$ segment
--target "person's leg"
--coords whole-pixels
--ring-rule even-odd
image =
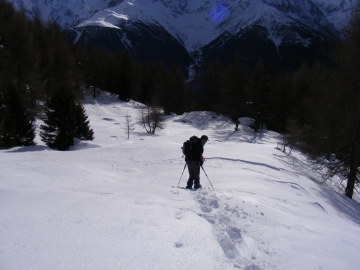
[[[187,184],[186,188],[192,188],[193,182],[194,180],[190,178],[189,178],[187,182]]]
[[[192,161],[187,161],[187,165],[189,174],[189,179],[188,179],[186,188],[192,188],[194,179],[192,171],[191,162]]]
[[[195,189],[200,188],[202,187],[200,183],[200,166],[198,162],[195,170],[194,168],[195,178],[194,183],[194,187]]]
[[[197,173],[197,162],[195,161],[187,161],[188,170],[189,174],[189,178],[187,182],[187,188],[192,188],[194,180],[196,180],[198,178]]]

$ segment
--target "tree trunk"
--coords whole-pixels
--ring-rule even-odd
[[[352,145],[351,158],[350,168],[350,172],[348,178],[347,186],[345,190],[346,194],[346,196],[352,199],[354,187],[355,185],[357,171],[358,165],[358,151],[357,146],[353,141]]]

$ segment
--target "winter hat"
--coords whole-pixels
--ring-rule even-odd
[[[201,138],[202,139],[206,139],[204,140],[208,141],[208,137],[206,135],[202,135]]]

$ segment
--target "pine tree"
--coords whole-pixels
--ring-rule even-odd
[[[200,83],[202,88],[200,93],[197,106],[199,106],[199,109],[211,111],[216,112],[220,112],[222,101],[221,96],[221,92],[223,88],[223,67],[221,63],[218,59],[214,59],[204,63],[199,75]]]
[[[286,129],[287,118],[289,114],[291,107],[289,97],[289,93],[292,87],[292,75],[288,73],[282,72],[272,78],[270,86],[270,103],[273,107],[273,117],[272,121],[268,125],[269,129],[277,131],[284,132]]]
[[[74,108],[74,114],[76,122],[75,135],[75,137],[81,140],[93,140],[94,138],[94,134],[93,129],[90,128],[90,123],[87,116],[84,108],[81,104],[77,103]]]
[[[18,93],[15,88],[10,86],[7,91],[0,91],[1,98],[0,105],[0,123],[1,127],[0,132],[0,147],[5,148],[9,148],[17,146],[26,146],[35,145],[34,140],[35,136],[35,132],[34,121],[30,114],[26,110]]]
[[[295,73],[291,98],[292,102],[290,113],[297,121],[302,129],[300,135],[296,140],[302,142],[310,157],[312,167],[323,172],[325,177],[331,177],[335,175],[343,180],[347,179],[347,185],[345,191],[347,197],[352,198],[355,183],[359,180],[360,148],[360,80],[359,76],[360,70],[360,5],[354,12],[344,33],[344,39],[335,48],[333,52],[335,65],[328,69],[316,64],[311,68],[304,65]],[[323,170],[324,159],[329,157],[332,153],[336,154],[336,161],[326,162],[327,170]]]
[[[145,104],[150,105],[155,95],[156,89],[160,79],[164,72],[162,72],[166,69],[164,65],[162,64],[157,63],[153,61],[151,61],[143,64],[141,68],[140,81],[140,89],[138,97],[138,101],[139,101]]]
[[[45,108],[45,112],[46,116],[44,120],[44,125],[41,125],[40,130],[41,128],[40,136],[42,140],[51,148],[64,151],[69,149],[74,143],[74,139],[76,130],[75,105],[75,96],[71,90],[67,88],[60,88],[53,94],[47,103],[47,108]]]
[[[255,118],[255,123],[254,132],[257,132],[261,127],[261,123],[263,123],[271,117],[271,106],[269,102],[270,80],[268,73],[267,66],[260,62],[259,62],[255,68],[251,76],[250,80],[250,84],[248,90],[248,96],[251,97],[251,101],[253,104],[253,118]]]
[[[342,78],[341,82],[342,86],[341,89],[344,94],[342,101],[346,101],[343,103],[344,109],[344,113],[347,117],[346,121],[348,124],[346,129],[348,133],[347,141],[348,141],[349,156],[348,160],[349,172],[347,176],[346,196],[352,199],[355,182],[359,180],[360,148],[360,80],[359,76],[360,70],[360,49],[359,45],[360,39],[360,2],[358,2],[357,6],[353,13],[348,26],[345,31],[345,38],[340,53],[341,57],[341,61],[337,61],[340,67],[340,72]]]
[[[245,89],[247,82],[247,71],[243,62],[242,58],[239,54],[235,54],[233,64],[226,66],[223,72],[224,74],[223,78],[222,91],[222,102],[221,113],[222,113],[230,117],[235,124],[235,130],[238,130],[239,121],[240,113],[240,108],[244,108],[246,105],[246,100]]]

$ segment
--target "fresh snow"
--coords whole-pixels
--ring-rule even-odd
[[[194,112],[178,116],[169,116],[166,121],[167,128],[153,135],[147,134],[137,122],[137,115],[142,105],[135,102],[123,102],[110,95],[95,100],[89,97],[84,104],[96,137],[92,142],[77,141],[70,151],[62,152],[49,149],[37,138],[38,146],[20,147],[0,151],[0,269],[8,270],[29,269],[130,269],[222,269],[298,269],[359,270],[360,238],[360,209],[358,193],[352,201],[329,186],[319,183],[319,177],[309,170],[301,153],[294,149],[290,157],[276,148],[279,134],[268,131],[255,134],[244,124],[238,132],[233,131],[234,126],[224,117],[207,112]],[[215,190],[201,170],[202,190],[194,191],[177,188],[184,165],[180,147],[191,135],[209,135],[204,154],[205,158],[204,168]],[[124,129],[127,112],[132,117],[135,128],[128,139]],[[186,170],[179,185],[185,187],[188,174]],[[248,119],[241,120],[245,124]]]
[[[127,21],[129,19],[127,15],[119,14],[114,11],[106,9],[106,10],[98,12],[96,18],[94,18],[90,21],[85,21],[79,24],[79,27],[81,27],[89,24],[104,27],[122,29],[115,25],[117,25],[119,20],[125,20]]]

